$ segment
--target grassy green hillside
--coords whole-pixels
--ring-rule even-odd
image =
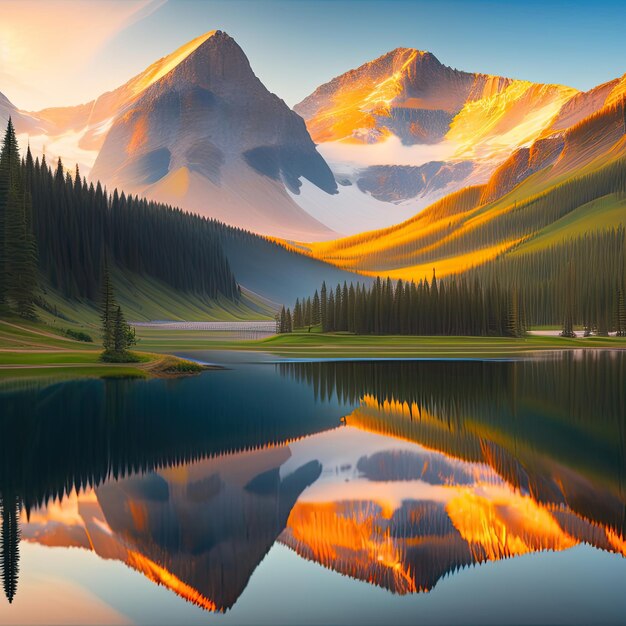
[[[621,225],[626,226],[626,196],[621,196],[617,194],[609,194],[580,206],[562,218],[552,223],[548,226],[538,231],[536,235],[509,253],[513,256],[544,249],[572,238],[581,236],[592,231],[603,230]]]
[[[213,301],[193,294],[178,292],[156,279],[116,270],[112,272],[116,297],[129,321],[173,320],[196,321],[238,321],[268,319],[273,319],[275,310],[263,300],[244,291],[238,304],[223,297]],[[41,321],[55,327],[69,327],[98,332],[100,323],[97,304],[87,300],[70,299],[62,297],[59,293],[44,285],[42,289],[42,301],[37,312]]]

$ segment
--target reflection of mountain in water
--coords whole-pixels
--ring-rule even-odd
[[[2,410],[0,417],[0,497],[2,501],[3,521],[0,542],[3,580],[7,597],[12,599],[17,586],[18,543],[16,539],[19,529],[11,523],[22,507],[28,517],[33,508],[82,490],[138,472],[147,472],[234,451],[251,450],[295,439],[336,426],[345,409],[336,404],[320,407],[308,386],[280,379],[271,366],[251,369],[244,366],[235,371],[218,371],[196,378],[173,381],[86,380],[41,386],[16,383],[0,391]]]
[[[382,451],[360,459],[357,466],[365,470],[360,479],[369,481],[368,489],[327,487],[330,496],[325,500],[323,488],[312,494],[305,493],[290,515],[287,528],[279,539],[302,556],[341,573],[403,594],[432,589],[440,578],[465,566],[543,550],[563,550],[583,542],[604,550],[626,554],[626,543],[610,528],[587,521],[565,506],[557,507],[543,504],[505,481],[492,469],[484,464],[459,461],[425,449],[414,450],[398,449]]]
[[[304,489],[318,478],[321,469],[319,463],[309,461],[287,476],[281,477],[278,469],[290,456],[289,447],[281,446],[219,457],[107,483],[95,490],[69,500],[66,505],[35,511],[24,528],[24,539],[50,545],[72,545],[94,550],[100,557],[121,560],[155,582],[167,586],[184,598],[208,610],[223,610],[232,606],[245,587],[252,573],[284,528],[292,506]]]
[[[86,380],[0,393],[3,410],[0,416],[0,494],[8,488],[22,499],[26,510],[51,498],[63,497],[68,491],[99,485],[104,480],[205,458],[224,453],[251,449],[292,440],[336,426],[345,410],[337,402],[320,408],[308,386],[277,377],[271,366],[258,366],[254,369],[243,367],[235,371],[216,371],[203,376],[183,380],[125,381]]]
[[[78,546],[93,550],[103,558],[117,559],[207,610],[231,608],[275,540],[332,570],[402,594],[431,589],[442,576],[469,565],[547,549],[563,550],[582,542],[625,555],[624,422],[626,418],[623,379],[625,357],[600,354],[554,361],[503,363],[296,363],[229,373],[220,381],[229,404],[215,387],[211,401],[198,395],[204,387],[184,388],[184,401],[165,409],[171,392],[143,393],[143,386],[110,384],[112,397],[104,400],[109,410],[81,424],[81,401],[74,409],[59,413],[52,390],[43,390],[32,406],[41,429],[34,445],[42,453],[33,473],[25,462],[10,481],[9,465],[2,463],[3,493],[21,494],[18,503],[25,502],[23,538],[47,545]],[[60,452],[70,456],[85,445],[83,456],[60,461],[46,437],[53,437],[54,425],[72,426],[56,437]],[[67,480],[63,500],[40,506],[53,494],[63,494],[62,476]],[[341,403],[345,403],[345,427],[334,428]],[[11,433],[30,450],[17,425]],[[313,403],[313,395],[329,403]],[[236,385],[228,390],[229,374]]]
[[[360,398],[360,407],[344,419],[348,425],[415,442],[460,459],[487,463],[511,484],[541,502],[555,506],[567,505],[587,519],[607,525],[622,537],[626,534],[626,387],[626,353],[599,353],[565,354],[562,359],[512,362],[307,363],[280,365],[285,374],[312,384],[321,398],[341,398],[348,403]]]

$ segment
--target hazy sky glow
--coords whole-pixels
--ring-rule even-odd
[[[626,19],[625,1],[529,0],[523,2],[451,0],[89,0],[0,0],[0,91],[21,108],[28,110],[84,102],[121,84],[153,62],[199,34],[214,29],[226,30],[243,47],[254,69],[265,85],[292,105],[328,79],[400,45],[432,51],[442,63],[461,69],[506,75],[540,82],[560,82],[583,90],[626,73],[626,50],[623,30]]]

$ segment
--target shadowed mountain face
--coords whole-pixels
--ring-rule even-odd
[[[26,389],[3,393],[11,414],[4,429],[0,487],[3,510],[3,579],[7,596],[12,599],[17,589],[19,525],[23,540],[47,546],[79,547],[122,562],[145,577],[208,611],[223,611],[234,606],[258,566],[276,541],[333,571],[403,595],[430,590],[444,577],[463,567],[544,550],[561,551],[584,542],[607,552],[626,555],[624,423],[623,356],[604,353],[528,362],[289,363],[278,365],[236,366],[232,370],[172,384],[165,402],[160,389],[171,383],[107,382],[106,412],[79,424],[81,398],[102,404],[96,390],[100,383],[57,385],[28,394],[35,400],[25,404]],[[18,405],[40,425],[35,442],[28,440],[14,423]],[[79,399],[74,406],[63,401],[66,387]]]
[[[281,100],[266,89],[254,74],[244,53],[232,38],[217,30],[175,66],[172,70],[149,87],[115,119],[95,163],[90,177],[132,193],[137,193],[259,232],[294,238],[328,236],[327,229],[299,208],[286,192],[285,187],[297,195],[302,176],[328,194],[336,193],[336,183],[323,158],[318,154],[302,119]]]

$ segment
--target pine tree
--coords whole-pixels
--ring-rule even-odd
[[[5,594],[9,603],[12,603],[17,590],[17,586],[19,567],[19,549],[20,533],[19,524],[20,502],[15,496],[8,496],[4,495],[0,500],[0,511],[2,518],[2,523],[0,541],[0,573],[2,580]]]
[[[24,176],[32,177],[34,169],[30,150],[23,164],[20,159],[18,146],[12,121],[9,119],[0,156],[0,311],[6,312],[9,304],[13,305],[20,316],[27,318],[35,318],[34,300],[37,283],[37,251],[32,226],[32,212],[30,192],[24,187]]]
[[[292,316],[291,312],[289,308],[287,308],[285,322],[285,332],[290,333],[293,331],[293,327]]]
[[[317,290],[316,290],[313,297],[312,308],[312,318],[311,320],[313,325],[319,325],[321,322],[321,314],[320,310],[321,306],[320,298]]]
[[[123,354],[129,346],[129,327],[125,320],[120,306],[118,305],[115,312],[113,338],[114,352],[117,354]]]
[[[105,261],[102,276],[101,305],[102,343],[105,353],[107,353],[115,351],[115,323],[116,305],[107,262]]]
[[[11,118],[9,118],[0,155],[0,312],[6,312],[8,308],[7,295],[8,283],[9,241],[6,234],[7,214],[10,190],[15,187],[16,183],[15,179],[16,175],[18,155],[14,129]]]
[[[302,328],[304,324],[303,320],[303,316],[302,307],[298,297],[294,306],[293,317],[293,328],[296,329]]]
[[[617,313],[616,317],[617,327],[617,337],[626,337],[626,307],[624,295],[624,290],[621,288],[618,289],[617,304]]]
[[[322,331],[325,332],[329,331],[327,319],[328,313],[328,302],[326,282],[323,282],[321,287],[320,296],[320,322],[322,327]]]

